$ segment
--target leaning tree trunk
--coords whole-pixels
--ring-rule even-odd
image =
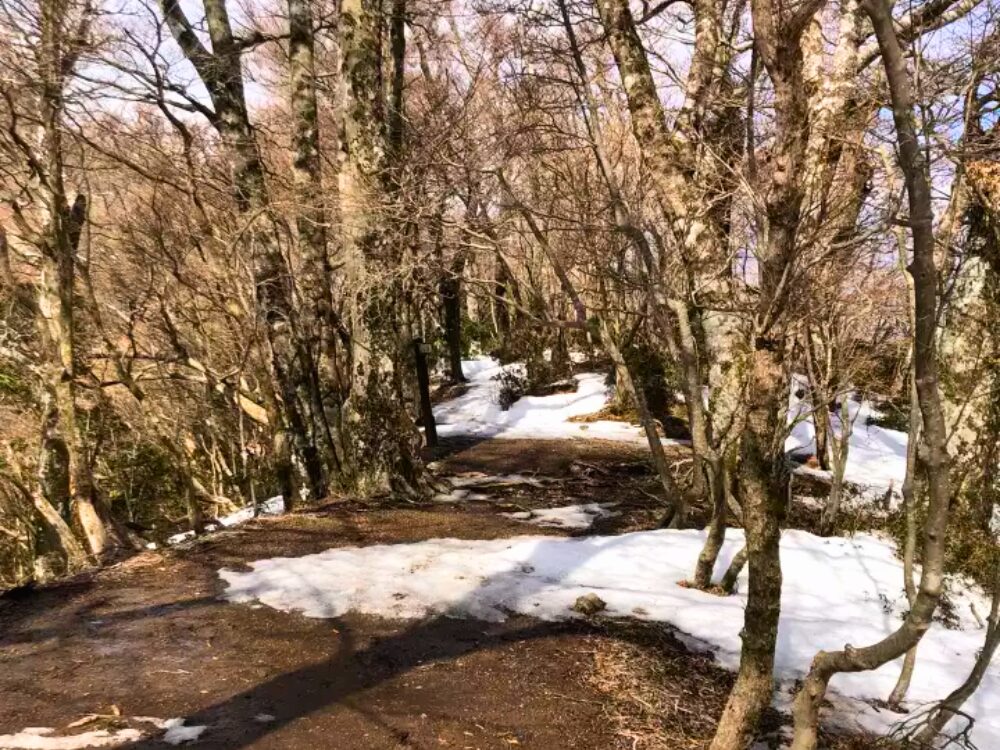
[[[993,588],[991,609],[986,626],[986,634],[983,647],[978,654],[971,672],[963,683],[957,688],[928,715],[925,725],[916,737],[916,747],[933,747],[939,735],[950,721],[961,714],[961,710],[967,700],[976,692],[984,677],[1000,644],[1000,571],[997,572]]]
[[[708,286],[716,276],[715,263],[726,256],[723,211],[698,212],[695,207],[709,205],[721,207],[728,192],[721,181],[696,182],[683,166],[697,164],[694,174],[716,174],[720,171],[719,153],[729,153],[726,147],[694,149],[694,143],[725,140],[725,132],[701,133],[706,117],[731,62],[731,51],[722,39],[722,5],[704,0],[693,3],[695,18],[695,49],[686,87],[684,104],[676,125],[680,133],[670,131],[649,64],[627,0],[598,0],[597,9],[625,87],[633,132],[647,163],[655,192],[678,237],[685,242],[684,256],[693,259],[689,271]],[[613,167],[601,148],[599,111],[590,93],[585,67],[565,2],[559,4],[579,77],[578,94],[582,100],[599,166],[611,193],[616,220],[639,251],[654,290],[653,304],[658,326],[670,344],[672,354],[682,363],[698,489],[707,487],[712,505],[712,521],[694,581],[706,587],[724,538],[726,522],[724,460],[713,435],[712,422],[703,403],[702,360],[685,300],[666,300],[645,232],[632,216],[619,188]],[[723,342],[728,336],[723,324],[705,332],[718,352],[726,348]]]
[[[630,369],[609,325],[602,317],[600,324],[602,344],[612,360],[618,377],[617,387],[632,398],[639,416],[640,423],[644,430],[656,470],[668,499],[670,506],[664,525],[674,529],[683,526],[686,514],[686,500],[671,473],[669,461],[666,456],[656,422],[648,406],[644,392],[635,382]]]
[[[64,518],[50,502],[42,491],[32,491],[20,477],[20,467],[15,467],[6,477],[21,496],[33,506],[37,514],[42,530],[36,541],[36,555],[41,556],[53,552],[62,559],[55,573],[72,573],[84,569],[89,562],[87,553]],[[44,574],[49,574],[53,571],[45,569]]]
[[[938,381],[937,334],[937,278],[932,206],[928,168],[918,139],[913,113],[914,101],[905,54],[896,33],[889,4],[883,0],[866,0],[863,7],[872,21],[886,73],[897,136],[899,162],[906,183],[913,251],[909,270],[913,278],[915,310],[913,338],[913,358],[916,387],[923,425],[920,457],[928,495],[928,508],[923,530],[922,570],[917,595],[902,625],[883,640],[865,647],[818,653],[795,700],[793,750],[811,750],[817,746],[819,711],[830,679],[837,673],[868,671],[901,656],[917,644],[929,627],[942,592],[949,509],[951,499],[950,458],[947,448],[947,433]]]

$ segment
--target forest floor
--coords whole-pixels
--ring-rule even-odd
[[[502,502],[437,503],[400,509],[337,501],[302,513],[260,519],[169,550],[147,552],[109,568],[0,602],[0,731],[14,747],[164,747],[163,720],[182,717],[191,732],[167,731],[167,740],[191,737],[203,748],[546,748],[704,748],[733,677],[708,656],[687,651],[664,624],[591,620],[551,623],[516,615],[501,623],[445,618],[402,621],[353,614],[333,619],[313,619],[259,605],[235,605],[223,600],[219,568],[241,569],[254,560],[276,556],[296,557],[336,547],[422,541],[431,538],[492,539],[535,533],[561,535],[581,532],[529,526],[500,514],[584,502],[616,502],[617,516],[599,519],[585,533],[612,534],[655,527],[662,512],[655,499],[656,482],[641,448],[627,443],[592,440],[447,439],[436,455],[439,473],[519,474],[550,478],[545,484],[502,487]],[[41,726],[54,729],[50,737],[25,728]],[[62,736],[84,733],[78,744]]]
[[[610,391],[601,373],[576,374],[577,389],[520,398],[508,411],[497,406],[498,363],[483,358],[467,362],[470,383],[434,409],[443,444],[425,457],[442,490],[423,504],[335,499],[296,513],[251,519],[246,508],[222,520],[223,530],[147,552],[77,578],[0,597],[0,750],[81,750],[92,747],[151,748],[191,741],[204,748],[473,749],[523,747],[550,750],[705,750],[739,664],[746,572],[733,596],[722,597],[685,586],[703,541],[704,508],[691,508],[689,530],[658,529],[665,510],[644,437],[635,425],[602,419]],[[884,521],[907,436],[866,423],[851,436],[853,494],[843,511],[844,533],[825,538],[812,534],[829,481],[814,469],[796,471],[782,543],[782,622],[774,658],[777,689],[753,750],[776,748],[788,737],[788,704],[815,650],[878,640],[896,628],[908,605],[895,543],[876,531]],[[950,617],[935,623],[922,641],[920,661],[906,703],[912,715],[886,712],[883,701],[899,675],[895,664],[861,675],[841,675],[828,696],[824,724],[848,732],[890,733],[963,679],[983,640],[977,611],[989,609],[980,587],[958,578],[949,582]],[[1000,670],[993,669],[969,706],[980,747],[1000,747],[1000,719],[989,709],[1000,690]],[[664,446],[682,484],[693,466],[685,443],[666,438]],[[864,735],[824,736],[825,750],[888,746]],[[716,568],[718,576],[744,542],[743,529],[730,528]],[[811,436],[797,417],[786,450],[809,451]],[[578,598],[598,595],[606,610],[597,615],[575,616]],[[282,502],[276,497],[264,505],[278,513]]]

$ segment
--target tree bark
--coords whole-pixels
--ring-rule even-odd
[[[822,418],[826,420],[832,448],[831,452],[832,478],[830,493],[824,506],[820,523],[820,534],[826,536],[833,535],[841,506],[844,492],[846,466],[849,454],[850,438],[853,431],[853,421],[849,412],[849,394],[844,392],[839,395],[840,402],[839,417],[841,431],[838,436],[832,428],[828,408],[824,407],[825,413]]]
[[[670,471],[670,466],[665,454],[655,419],[649,409],[644,392],[634,381],[626,360],[617,343],[609,325],[602,318],[601,323],[601,335],[602,343],[615,365],[619,380],[617,386],[630,395],[636,406],[640,421],[645,433],[654,464],[670,505],[669,513],[664,525],[673,528],[679,528],[683,525],[686,515],[686,502]]]
[[[404,495],[422,495],[428,483],[418,453],[422,438],[399,395],[403,389],[402,367],[409,361],[411,345],[407,331],[397,324],[396,311],[402,304],[397,277],[402,254],[390,244],[401,237],[391,237],[381,223],[385,218],[384,207],[398,190],[397,161],[402,142],[402,115],[402,76],[405,41],[401,28],[406,6],[397,0],[393,12],[393,82],[390,98],[393,141],[387,138],[387,118],[384,95],[380,7],[378,0],[341,0],[339,26],[341,61],[340,70],[343,108],[341,120],[339,190],[342,246],[352,335],[351,372],[351,396],[345,408],[354,424],[359,424],[362,410],[382,412],[392,426],[383,444],[368,459],[368,466],[359,467],[369,485],[386,485]],[[370,275],[369,262],[377,263],[391,278],[380,285]],[[379,301],[385,315],[371,315]]]
[[[28,155],[41,198],[41,228],[36,230],[15,204],[13,217],[25,237],[35,245],[40,253],[39,276],[31,306],[41,342],[42,413],[39,476],[42,491],[49,504],[67,515],[72,512],[92,554],[101,555],[112,542],[91,494],[92,480],[76,413],[76,354],[77,336],[74,306],[76,254],[86,220],[87,202],[81,193],[70,206],[65,180],[63,134],[66,86],[80,54],[80,40],[85,38],[94,11],[87,7],[76,22],[65,0],[45,0],[39,4],[37,61],[39,72],[37,134],[38,151]]]
[[[803,174],[808,130],[808,94],[803,78],[802,33],[823,0],[811,0],[790,11],[783,3],[772,0],[751,0],[755,48],[769,75],[774,91],[775,141],[771,151],[771,168],[762,211],[757,218],[758,239],[759,291],[749,355],[747,419],[741,442],[740,481],[749,572],[748,600],[745,615],[740,670],[712,742],[710,750],[738,750],[746,746],[764,709],[771,703],[773,685],[773,665],[781,596],[780,529],[786,509],[788,478],[784,452],[789,382],[785,359],[789,342],[787,328],[788,280],[798,253],[797,237],[804,194]]]

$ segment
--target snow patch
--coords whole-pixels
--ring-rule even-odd
[[[202,734],[209,728],[205,725],[196,725],[186,726],[184,718],[173,718],[165,721],[164,724],[166,731],[162,737],[163,741],[171,745],[178,745],[193,742],[199,739]]]
[[[531,477],[519,474],[490,475],[479,472],[472,472],[448,477],[448,482],[455,488],[513,486],[524,485],[539,488],[544,487],[545,481],[536,477]]]
[[[738,667],[747,575],[744,571],[736,596],[721,597],[676,585],[690,576],[704,539],[704,531],[655,530],[610,537],[561,538],[532,536],[497,540],[438,539],[412,544],[341,548],[299,558],[255,561],[248,572],[219,571],[227,586],[225,596],[233,602],[259,601],[276,609],[300,612],[309,617],[336,617],[350,610],[396,618],[469,617],[498,622],[514,611],[548,620],[575,617],[571,608],[577,597],[593,592],[608,604],[606,614],[666,622],[714,649],[720,664],[731,669]],[[907,608],[901,565],[892,544],[869,534],[846,538],[825,538],[790,529],[783,534],[781,547],[784,581],[775,665],[776,675],[786,683],[803,676],[817,650],[872,643],[896,629]],[[941,699],[965,679],[985,636],[968,613],[960,623],[963,629],[949,630],[935,623],[922,640],[910,694],[912,706]],[[854,701],[837,713],[869,727],[880,722],[883,729],[903,717],[886,711],[878,712],[862,701],[884,700],[895,684],[901,663],[893,663],[873,672],[836,675],[831,688]],[[966,709],[979,718],[971,734],[980,747],[1000,747],[1000,714],[991,708],[1000,705],[1000,665],[993,665]],[[716,570],[720,576],[744,541],[741,530],[729,530]],[[967,590],[965,596],[984,612],[987,601],[977,590]]]
[[[609,510],[614,504],[589,503],[545,509],[538,509],[521,512],[503,513],[506,517],[544,527],[550,527],[581,530],[590,528],[595,520],[599,518],[613,516],[618,514]]]
[[[44,727],[28,727],[14,734],[0,735],[0,748],[7,750],[83,750],[87,748],[113,747],[138,740],[143,736],[139,730],[128,728],[114,731],[96,730],[73,735],[55,736],[55,729]]]
[[[867,401],[859,403],[848,397],[848,413],[853,422],[853,429],[849,441],[849,451],[845,474],[845,480],[861,489],[865,496],[881,496],[891,485],[898,491],[905,477],[908,436],[903,432],[867,424],[868,420],[879,413]],[[789,422],[793,426],[785,444],[785,452],[816,454],[815,427],[810,401],[796,397],[795,390],[808,390],[808,381],[797,375],[793,380],[789,404]],[[831,473],[801,465],[796,471],[829,479]],[[832,415],[833,429],[840,435],[843,428],[839,415]]]
[[[208,524],[205,528],[206,532],[216,531],[219,526],[227,528],[244,523],[255,517],[253,505],[248,505],[232,513],[217,519],[218,524]],[[265,501],[257,506],[257,516],[279,515],[285,511],[285,504],[283,496],[276,496]],[[167,539],[167,544],[173,546],[194,539],[197,534],[192,530],[173,535]],[[155,549],[155,546],[146,545],[148,549]]]

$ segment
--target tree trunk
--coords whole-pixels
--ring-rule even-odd
[[[857,672],[873,669],[901,656],[916,645],[929,627],[941,594],[949,508],[951,500],[950,460],[947,449],[947,435],[939,387],[936,337],[937,323],[937,279],[932,207],[928,169],[917,135],[913,112],[914,102],[906,60],[895,31],[890,6],[883,0],[866,0],[863,7],[872,21],[885,69],[896,127],[899,161],[905,179],[913,244],[913,259],[909,268],[913,279],[915,310],[915,329],[913,333],[913,358],[916,388],[922,419],[921,463],[928,490],[928,514],[924,525],[923,564],[917,595],[903,623],[898,629],[878,643],[862,648],[847,647],[841,651],[818,653],[795,701],[793,714],[796,725],[792,750],[811,750],[817,746],[819,710],[830,679],[839,672]]]
[[[745,747],[764,710],[770,703],[773,691],[773,665],[779,615],[782,577],[779,553],[780,525],[784,515],[786,489],[788,479],[780,437],[784,434],[782,401],[787,402],[788,380],[778,352],[760,343],[752,357],[749,413],[741,447],[741,468],[740,477],[749,578],[748,598],[744,616],[740,670],[710,746],[711,750],[737,750]]]
[[[382,271],[397,275],[401,262],[400,244],[406,232],[391,236],[382,223],[386,215],[382,208],[397,192],[397,163],[388,163],[386,157],[397,157],[402,146],[402,71],[405,42],[402,25],[406,4],[395,0],[393,8],[393,77],[390,122],[386,123],[381,34],[381,3],[376,0],[341,0],[339,25],[343,111],[341,120],[339,189],[342,247],[352,333],[350,419],[359,425],[362,410],[381,414],[391,426],[382,444],[368,457],[369,465],[360,468],[369,486],[387,486],[404,495],[422,495],[428,488],[419,454],[421,436],[398,394],[402,391],[402,369],[410,360],[409,332],[397,324],[396,313],[402,305],[398,277],[380,285],[369,273],[369,262],[377,263]],[[372,315],[379,307],[384,315]]]
[[[748,551],[745,545],[736,552],[721,581],[720,586],[726,594],[731,594],[735,592],[738,578],[746,564],[748,556]]]
[[[21,495],[30,502],[36,511],[44,532],[39,540],[43,553],[55,550],[62,559],[65,567],[59,571],[71,573],[81,570],[87,566],[89,562],[87,553],[74,534],[68,523],[42,492],[33,492],[16,476],[11,478],[14,486]]]
[[[333,292],[334,281],[328,248],[329,233],[322,175],[315,64],[314,16],[312,0],[288,0],[290,105],[293,122],[293,154],[292,169],[296,200],[296,229],[302,256],[301,282],[306,303],[300,356],[308,355],[305,376],[309,379],[308,390],[313,423],[311,427],[338,481],[350,486],[352,470],[348,463],[347,448],[348,438],[343,432],[342,405],[345,384],[342,364],[339,360],[338,337],[348,338],[335,311]]]
[[[304,498],[318,499],[327,495],[327,462],[333,458],[325,453],[316,426],[323,417],[316,413],[315,365],[301,335],[301,320],[295,305],[291,272],[276,236],[278,220],[271,213],[260,152],[249,117],[244,88],[241,45],[234,36],[225,0],[204,0],[205,18],[211,51],[204,46],[177,0],[158,0],[168,28],[207,89],[214,109],[210,122],[218,132],[230,164],[231,179],[238,210],[249,220],[243,236],[251,261],[255,293],[256,311],[269,342],[272,375],[281,419],[275,420],[274,429],[289,432],[298,482],[297,493]],[[302,87],[304,79],[300,75],[295,85]],[[306,228],[308,234],[319,227]],[[301,8],[296,12],[301,22]]]
[[[449,375],[452,382],[459,383],[466,381],[462,368],[462,318],[461,281],[466,259],[464,253],[460,251],[453,261],[440,285],[445,334],[448,353]]]
[[[698,558],[695,570],[693,584],[700,589],[706,589],[710,586],[715,566],[724,543],[727,525],[726,480],[727,474],[721,459],[714,458],[709,462],[710,468],[707,474],[710,496],[712,500],[711,511],[712,515],[707,530],[706,539]]]
[[[655,468],[665,491],[670,508],[664,524],[672,528],[680,528],[685,521],[686,513],[686,502],[671,473],[670,468],[655,421],[648,407],[644,393],[635,383],[626,361],[613,335],[609,325],[601,319],[601,334],[602,342],[615,367],[618,378],[617,386],[630,395],[635,405],[649,445]]]
[[[834,533],[844,493],[846,466],[849,454],[850,437],[853,431],[853,423],[849,411],[849,396],[844,392],[840,397],[840,415],[841,431],[839,435],[835,435],[829,415],[829,410],[824,407],[825,413],[822,418],[827,422],[827,431],[833,444],[831,453],[832,475],[831,489],[823,510],[820,523],[820,535],[828,536]]]
[[[998,573],[993,588],[991,610],[986,627],[986,634],[983,647],[979,652],[971,672],[963,683],[957,688],[930,713],[923,728],[916,737],[916,747],[933,747],[939,735],[953,718],[961,715],[961,710],[966,701],[975,693],[987,671],[1000,644],[1000,573]]]

